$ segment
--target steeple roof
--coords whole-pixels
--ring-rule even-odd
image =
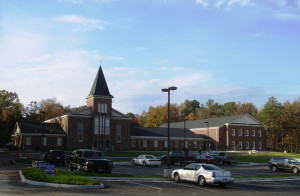
[[[98,71],[98,72],[95,79],[92,87],[88,97],[91,96],[104,96],[113,98],[114,97],[110,94],[104,75],[101,66],[101,64]]]

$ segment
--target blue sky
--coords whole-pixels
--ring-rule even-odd
[[[85,105],[85,98],[89,93],[101,60],[104,73],[111,93],[114,97],[112,107],[124,113],[131,112],[140,114],[150,106],[165,105],[168,94],[160,92],[163,87],[178,86],[177,90],[171,92],[171,102],[180,104],[186,99],[199,101],[204,104],[209,98],[221,103],[232,101],[251,102],[259,108],[263,107],[269,97],[274,96],[281,102],[288,100],[293,101],[300,97],[300,0],[100,0],[35,0],[12,0],[8,1],[0,0],[0,89],[17,92],[21,101],[25,106],[31,101],[39,101],[45,98],[56,97],[62,104],[74,107]]]

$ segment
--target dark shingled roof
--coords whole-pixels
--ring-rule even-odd
[[[39,122],[18,122],[19,127],[21,131],[21,133],[25,134],[23,133],[42,134],[43,132],[43,123]],[[44,134],[65,134],[65,133],[59,123],[44,123]]]
[[[196,120],[190,121],[186,121],[186,128],[190,129],[197,128],[204,128],[208,126],[206,122],[210,123],[209,124],[209,127],[218,127],[222,126],[226,123],[230,123],[246,115],[235,115],[233,116],[229,116],[216,118],[206,119]],[[184,123],[185,122],[176,122],[174,123],[170,123],[170,127],[173,128],[182,128]],[[167,127],[167,124],[165,124],[160,127]],[[260,124],[256,124],[264,126],[263,125],[261,122]]]
[[[168,129],[167,128],[159,127],[140,127],[132,126],[130,130],[130,136],[140,136],[159,137],[167,137],[168,131]],[[170,137],[184,137],[184,130],[181,128],[170,128]],[[186,130],[186,138],[194,138],[201,139],[199,138],[206,139],[212,139],[209,137],[204,135],[196,134],[193,132],[187,129]]]
[[[100,65],[98,72],[94,81],[93,85],[89,94],[89,96],[103,96],[114,97],[110,94],[104,75],[101,67]]]

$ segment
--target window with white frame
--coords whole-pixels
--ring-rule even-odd
[[[47,144],[47,137],[43,137],[43,145],[46,146]]]
[[[175,140],[174,143],[174,147],[177,148],[178,148],[178,142],[179,144],[178,140]]]
[[[255,149],[255,142],[252,142],[252,149]]]
[[[167,148],[168,148],[168,141],[165,141],[164,143],[164,147]]]
[[[242,136],[242,129],[239,129],[239,136]]]
[[[62,146],[62,138],[61,137],[57,137],[57,146]]]
[[[252,130],[252,136],[255,136],[255,130]]]
[[[143,140],[143,147],[147,147],[147,140]]]
[[[158,140],[154,140],[154,148],[158,148]]]
[[[78,123],[78,141],[81,142],[83,141],[83,124],[82,123]]]
[[[262,149],[262,142],[258,142],[258,148],[261,149]]]
[[[116,128],[116,140],[117,142],[121,142],[121,125],[117,125]]]
[[[242,149],[242,141],[239,141],[239,149]]]
[[[235,142],[236,141],[232,141],[232,148],[234,151],[236,147]]]
[[[249,142],[246,142],[245,144],[245,148],[248,149],[249,149]]]
[[[249,136],[249,130],[245,130],[245,136]]]
[[[105,135],[109,135],[110,133],[110,120],[107,116],[105,122]]]
[[[25,144],[27,145],[31,145],[31,136],[26,136],[26,140]]]
[[[197,141],[194,141],[194,148],[197,148]]]
[[[101,103],[99,103],[98,106],[98,112],[104,114],[102,113],[107,113],[107,104]]]
[[[188,141],[185,141],[185,148],[188,148]]]
[[[131,147],[136,147],[136,140],[131,140]]]
[[[262,135],[261,130],[258,130],[258,136],[261,137]]]
[[[95,116],[94,121],[94,133],[95,135],[99,134],[99,117]]]
[[[232,136],[235,136],[235,129],[232,129]]]

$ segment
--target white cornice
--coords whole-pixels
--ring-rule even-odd
[[[87,99],[95,98],[108,99],[112,99],[115,97],[111,96],[106,96],[94,95],[90,95],[85,98]]]

